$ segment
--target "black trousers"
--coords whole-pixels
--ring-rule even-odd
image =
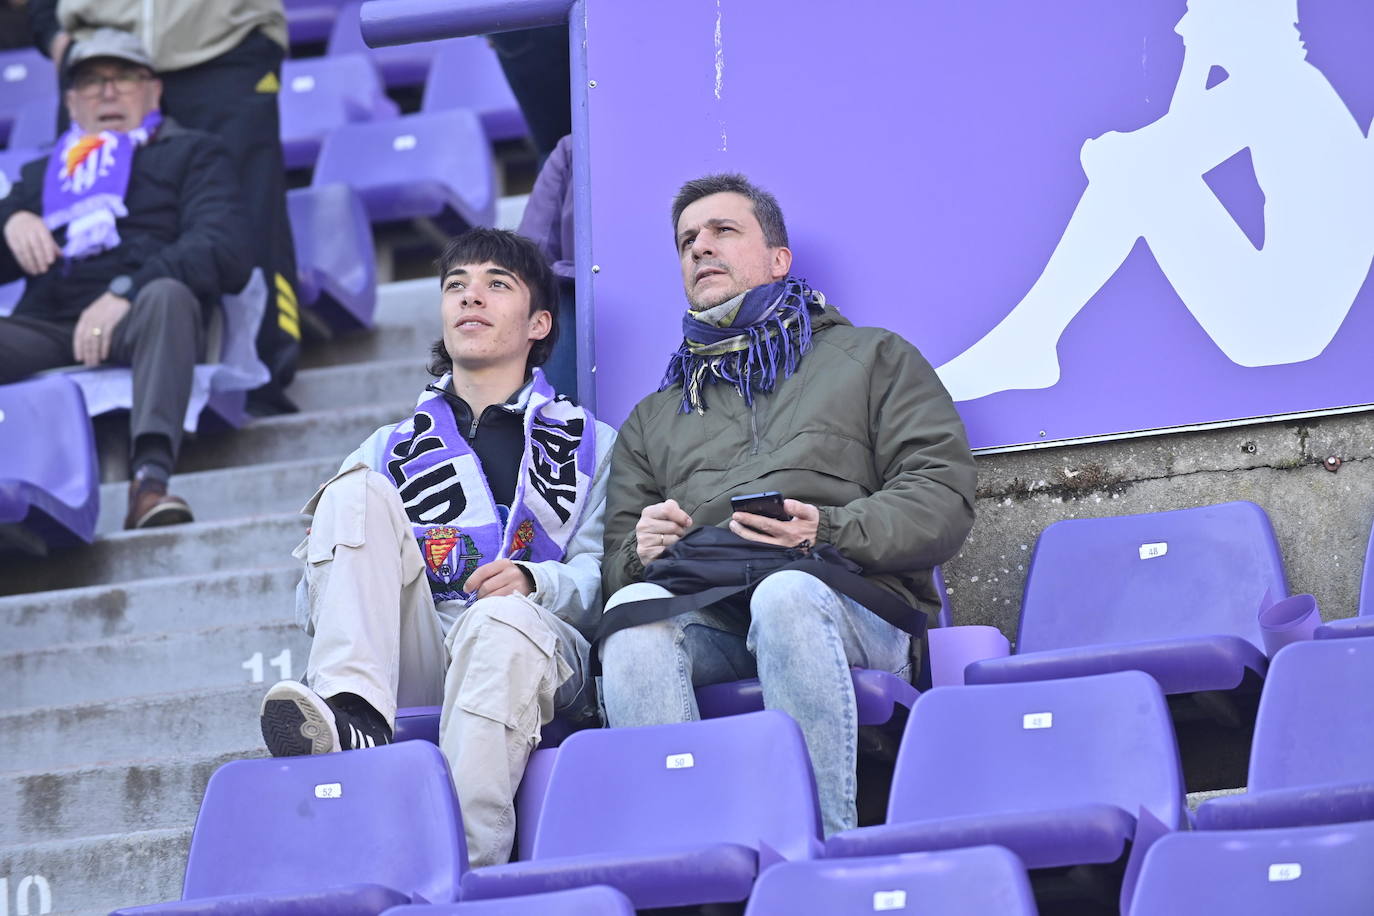
[[[133,399],[130,420],[130,447],[142,435],[153,434],[165,436],[171,444],[173,459],[177,455],[192,386],[194,365],[204,346],[202,306],[189,288],[179,281],[167,278],[152,281],[138,293],[128,314],[114,327],[108,364],[133,367]],[[0,317],[0,384],[18,381],[47,369],[75,365],[72,337],[76,321],[56,322],[25,316]]]
[[[278,100],[283,49],[260,32],[253,32],[235,48],[204,64],[163,74],[163,112],[185,126],[216,134],[227,145],[231,159],[237,164],[248,226],[254,248],[254,264],[262,269],[270,293],[257,340],[257,350],[277,385],[284,388],[294,376],[300,349],[300,322],[295,290],[297,279],[295,254],[286,205],[286,184],[280,136]]]

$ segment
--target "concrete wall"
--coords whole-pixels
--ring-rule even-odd
[[[994,624],[1014,640],[1026,570],[1038,533],[1052,521],[1170,510],[1240,499],[1253,501],[1267,510],[1277,533],[1293,593],[1312,592],[1327,620],[1356,614],[1364,555],[1374,517],[1374,413],[1367,412],[1295,421],[1266,423],[1212,431],[1171,434],[980,457],[975,526],[961,553],[943,567],[957,624]],[[1330,455],[1341,460],[1334,472],[1325,467]]]

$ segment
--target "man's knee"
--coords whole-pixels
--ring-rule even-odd
[[[460,646],[469,646],[479,652],[516,653],[541,658],[548,658],[556,649],[557,635],[538,609],[526,599],[512,595],[479,599],[464,612],[454,630],[451,655],[457,657]]]
[[[190,315],[198,322],[200,317],[200,302],[189,287],[178,279],[163,277],[151,281],[138,292],[135,302],[140,311],[145,309],[155,313],[184,313]]]
[[[323,488],[313,509],[311,529],[307,539],[309,561],[315,562],[332,557],[336,547],[361,548],[367,543],[369,528],[375,532],[376,528],[368,524],[368,518],[389,518],[398,538],[410,532],[397,491],[388,478],[369,468],[360,467],[335,478]],[[393,549],[396,545],[392,544],[378,545]]]
[[[826,600],[830,588],[811,574],[798,570],[786,570],[768,576],[755,589],[750,599],[751,628],[757,633],[769,633],[784,635],[790,632],[809,632],[828,619],[835,602]]]

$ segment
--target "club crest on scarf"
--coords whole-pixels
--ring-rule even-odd
[[[477,567],[500,558],[538,562],[561,559],[581,519],[595,466],[595,425],[584,409],[555,394],[536,368],[524,414],[525,447],[512,506],[504,522],[477,457],[457,427],[452,408],[440,392],[425,390],[411,418],[398,425],[387,440],[385,469],[397,489],[420,546],[435,601],[470,600],[474,596],[462,587]],[[448,375],[432,387],[443,389],[449,385]]]
[[[431,575],[447,584],[455,584],[460,588],[478,565],[481,557],[472,538],[451,527],[437,526],[428,530],[422,541],[422,552]]]
[[[778,281],[756,287],[725,303],[708,309],[688,310],[683,319],[684,342],[672,356],[658,391],[681,383],[683,391],[680,413],[705,412],[704,386],[722,381],[733,386],[751,406],[756,392],[771,392],[779,379],[791,377],[812,345],[811,314],[824,308],[825,296],[811,289],[804,280],[789,276]]]
[[[115,221],[128,215],[125,201],[135,150],[148,142],[161,123],[161,114],[155,110],[148,113],[138,127],[126,133],[107,131],[86,135],[76,123],[60,138],[49,157],[43,188],[43,221],[50,231],[67,226],[67,239],[63,246],[63,255],[69,258],[81,258],[116,247],[121,243]]]

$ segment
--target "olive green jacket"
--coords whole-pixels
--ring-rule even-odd
[[[672,498],[700,525],[721,525],[731,516],[729,497],[769,490],[820,507],[818,542],[832,544],[861,566],[870,580],[934,616],[939,607],[930,569],[958,552],[972,525],[976,471],[962,423],[936,373],[914,347],[897,334],[878,328],[855,328],[830,305],[813,318],[814,345],[791,378],[780,381],[773,392],[756,396],[752,409],[728,383],[704,386],[705,413],[681,414],[681,386],[654,393],[639,402],[621,428],[612,458],[607,505],[603,578],[605,596],[643,577],[633,532],[643,507]]]

